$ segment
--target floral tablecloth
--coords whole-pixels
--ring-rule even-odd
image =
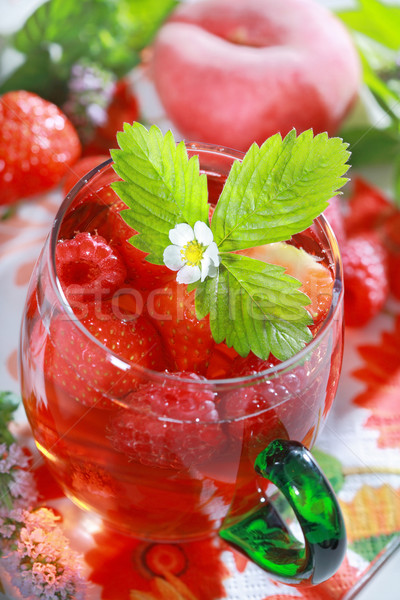
[[[346,330],[344,365],[337,398],[327,423],[317,443],[317,457],[336,489],[344,514],[348,535],[348,550],[340,571],[327,582],[312,588],[297,588],[274,582],[257,567],[216,539],[182,545],[145,543],[107,531],[100,523],[89,519],[63,495],[46,470],[40,459],[34,461],[34,470],[42,502],[62,515],[64,531],[72,547],[83,554],[88,585],[88,598],[95,600],[220,600],[253,600],[302,598],[313,600],[349,600],[378,567],[400,544],[400,306],[393,303],[367,327],[361,330]],[[19,205],[15,213],[0,222],[0,390],[19,390],[17,360],[18,332],[26,291],[32,269],[61,199],[61,192],[56,191],[43,197]],[[22,443],[30,443],[31,439],[22,406],[17,412],[15,431]],[[159,107],[151,102],[145,107],[156,116]],[[18,598],[18,590],[7,590],[8,596]],[[3,586],[7,589],[7,576],[3,574]]]

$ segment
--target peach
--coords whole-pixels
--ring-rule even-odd
[[[153,47],[151,67],[156,89],[168,117],[186,139],[215,143],[246,150],[254,140],[259,143],[278,131],[284,136],[293,126],[298,133],[312,127],[315,133],[326,131],[331,135],[335,133],[354,102],[360,84],[360,67],[357,53],[350,37],[343,25],[330,11],[313,0],[201,0],[194,3],[182,4],[175,10],[159,32]]]

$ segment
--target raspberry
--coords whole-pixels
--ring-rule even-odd
[[[59,241],[56,248],[56,269],[59,280],[69,302],[80,300],[91,300],[111,297],[122,285],[126,277],[126,269],[121,259],[111,248],[103,237],[86,233],[77,233],[73,239]]]
[[[387,260],[387,254],[378,237],[374,232],[366,232],[350,238],[342,248],[342,254],[344,277],[345,293],[344,297],[345,317],[346,324],[353,327],[360,327],[368,323],[373,317],[377,315],[384,305],[387,299],[389,291]]]
[[[154,383],[146,384],[127,396],[124,402],[127,408],[118,412],[111,422],[109,433],[109,437],[114,448],[146,466],[182,470],[208,461],[224,443],[226,438],[218,421],[219,417],[216,405],[216,394],[209,389],[198,390],[189,384],[166,382],[162,385]],[[180,373],[176,376],[190,378],[197,384],[204,379],[194,374]]]
[[[222,395],[220,412],[226,421],[231,442],[243,440],[244,449],[253,461],[259,452],[271,441],[278,438],[290,438],[302,440],[315,420],[319,404],[325,399],[319,378],[313,372],[313,362],[318,363],[318,356],[305,363],[280,374],[275,378],[262,378],[261,373],[280,363],[274,356],[265,361],[251,353],[246,357],[239,357],[233,361],[229,375],[231,378],[260,375],[252,386],[250,381],[247,386],[243,385]]]

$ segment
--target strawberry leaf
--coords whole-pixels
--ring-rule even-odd
[[[221,254],[222,265],[216,278],[209,278],[199,285],[196,292],[196,312],[199,319],[209,314],[212,335],[217,343],[225,340],[228,347],[232,347],[242,356],[247,356],[250,351],[265,360],[271,352],[280,360],[285,360],[300,350],[312,337],[307,325],[313,322],[304,307],[309,303],[309,298],[297,289],[302,284],[294,278],[286,274],[284,268],[240,255],[232,254]]]
[[[342,177],[349,168],[346,164],[349,154],[346,149],[348,145],[338,138],[329,138],[325,133],[314,136],[310,129],[297,137],[293,129],[282,141],[280,134],[273,135],[260,147],[253,143],[242,162],[235,163],[228,177],[212,218],[211,228],[220,251],[225,252],[240,250],[273,242],[287,240],[294,234],[302,231],[311,225],[313,221],[328,205],[328,201],[348,180]]]
[[[170,243],[168,233],[176,224],[184,222],[192,226],[198,221],[208,222],[209,211],[206,174],[199,174],[199,161],[197,155],[189,159],[183,142],[176,145],[171,131],[164,136],[158,127],[153,126],[148,130],[136,121],[133,125],[125,124],[123,132],[118,133],[117,138],[121,150],[111,150],[115,171],[124,180],[115,182],[112,187],[129,208],[121,213],[125,221],[138,232],[130,241],[135,247],[148,253],[147,261],[157,264],[163,264],[163,252]]]

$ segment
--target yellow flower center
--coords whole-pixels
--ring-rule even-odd
[[[187,265],[192,266],[199,266],[204,253],[205,247],[196,240],[194,240],[187,243],[181,251],[181,253],[185,260]]]

